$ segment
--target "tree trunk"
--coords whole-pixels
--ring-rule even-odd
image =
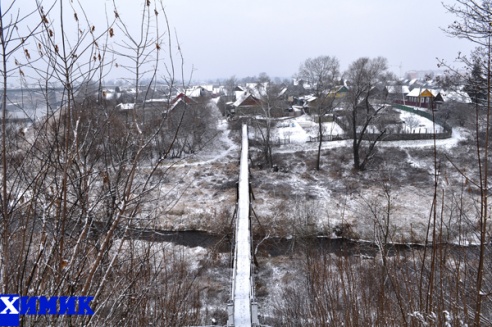
[[[322,123],[321,116],[318,116],[319,135],[319,141],[317,157],[316,169],[319,171],[320,169],[321,149],[322,147],[323,136]]]
[[[353,142],[353,149],[354,167],[356,170],[360,170],[360,165],[359,148],[359,144],[357,138],[357,134],[356,115],[357,115],[356,110],[357,110],[354,106],[352,114],[352,122]]]
[[[357,170],[361,170],[360,163],[359,151],[359,147],[357,143],[357,141],[354,137],[353,144],[354,164],[354,168]]]

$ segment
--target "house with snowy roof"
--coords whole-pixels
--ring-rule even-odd
[[[302,106],[304,110],[304,112],[308,113],[308,114],[318,106],[319,101],[318,97],[317,97],[313,95],[307,95],[309,96],[302,97],[301,100],[303,101],[303,105]]]
[[[199,101],[207,99],[209,99],[213,93],[206,88],[202,86],[194,86],[181,93],[183,93],[187,96],[194,99]]]
[[[467,92],[458,90],[459,91],[441,91],[440,94],[444,103],[454,102],[459,103],[470,104],[473,102],[471,98]]]
[[[248,91],[236,91],[236,101],[232,102],[228,104],[228,109],[230,114],[241,115],[256,115],[261,113],[262,109],[260,100]]]
[[[338,99],[340,98],[344,98],[346,95],[348,91],[348,87],[345,85],[338,85],[336,86],[335,86],[328,91],[326,95],[329,97],[333,96]]]
[[[256,98],[259,99],[267,94],[268,86],[269,88],[269,84],[270,83],[267,82],[263,83],[246,83],[246,90]]]
[[[387,85],[386,88],[388,95],[389,99],[401,99],[409,93],[410,93],[410,89],[408,85]]]
[[[321,95],[317,96],[312,94],[302,97],[297,98],[298,101],[301,101],[305,112],[309,114],[317,113],[319,109],[323,109],[327,105],[331,106],[341,103],[343,98],[347,95],[348,87],[344,85],[337,85],[328,90],[324,91]]]
[[[437,109],[439,104],[443,104],[443,99],[441,95],[440,90],[428,88],[416,87],[409,92],[406,96],[405,105],[415,106],[417,107]],[[399,100],[395,102],[400,103]]]
[[[252,116],[265,114],[265,109],[269,107],[269,115],[272,117],[281,117],[289,115],[289,111],[288,98],[286,92],[286,88],[265,89],[261,86],[259,87],[255,87],[256,92],[248,90],[244,91],[235,91],[236,99],[234,102],[228,102],[227,105],[228,114],[235,115],[246,116],[244,115]]]
[[[169,100],[170,106],[171,106],[180,100],[187,104],[194,104],[198,102],[196,99],[194,99],[186,94],[181,92],[182,93],[178,93],[170,102]]]
[[[467,104],[472,102],[471,98],[466,92],[458,90],[453,90],[449,91],[445,90],[428,87],[416,87],[409,91],[408,90],[408,86],[403,85],[401,86],[387,86],[388,96],[394,103],[424,108],[432,108],[436,110],[440,109],[445,103],[462,103]]]
[[[198,104],[197,101],[189,97],[184,93],[180,93],[172,99],[168,97],[147,99],[142,103],[121,103],[114,108],[128,121],[133,120],[134,112],[138,120],[147,121],[156,117],[166,117],[170,111],[172,111],[182,107],[191,106]]]

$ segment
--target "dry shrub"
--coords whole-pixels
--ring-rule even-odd
[[[273,317],[268,317],[269,324],[287,326],[433,326],[459,326],[470,325],[473,317],[468,313],[475,301],[473,289],[478,257],[474,249],[451,246],[438,246],[433,260],[431,248],[414,247],[397,247],[379,248],[375,257],[369,257],[355,247],[351,247],[351,252],[338,251],[334,254],[327,253],[326,249],[315,242],[305,245],[299,255],[291,259],[291,275],[297,278],[281,279],[281,296],[275,298]],[[484,309],[482,313],[482,323],[487,326],[492,316],[492,301],[484,299]],[[487,264],[484,280],[487,285],[492,285],[491,263]]]
[[[332,231],[336,236],[349,239],[359,239],[359,235],[357,234],[355,226],[350,223],[341,223],[334,226],[332,230]]]

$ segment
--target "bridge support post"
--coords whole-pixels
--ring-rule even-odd
[[[258,304],[256,301],[252,301],[251,303],[252,319],[252,325],[255,326],[260,326],[259,320],[258,317]]]
[[[228,327],[230,326],[234,326],[234,306],[233,302],[229,302],[227,305],[227,315],[228,313],[227,325]]]

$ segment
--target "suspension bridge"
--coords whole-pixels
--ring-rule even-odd
[[[228,317],[227,326],[241,327],[252,326],[260,326],[258,319],[258,307],[255,299],[253,273],[252,252],[251,219],[251,198],[249,178],[248,133],[247,124],[242,124],[242,142],[240,164],[236,218],[233,266],[231,297],[228,307]]]

